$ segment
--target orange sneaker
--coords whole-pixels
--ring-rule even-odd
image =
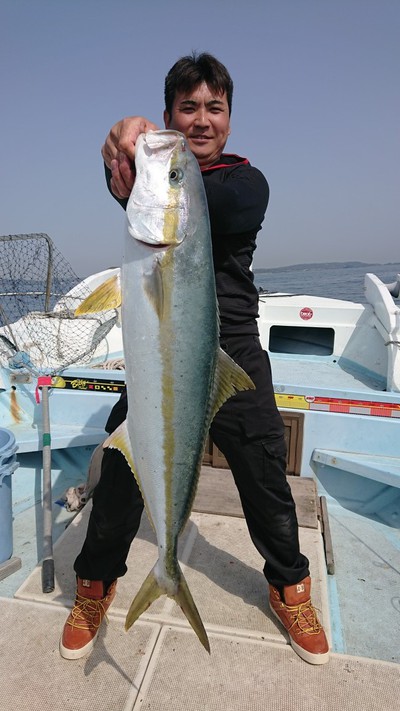
[[[289,634],[292,647],[302,659],[311,664],[325,664],[329,658],[329,647],[324,630],[318,619],[317,615],[310,598],[311,578],[307,577],[295,585],[284,586],[282,597],[278,589],[270,585],[270,607],[272,612],[281,622]]]
[[[59,646],[61,656],[66,659],[78,659],[92,651],[103,619],[115,596],[117,580],[113,582],[105,592],[103,581],[95,581],[85,580],[77,577],[77,592],[74,606],[69,615],[65,624]]]

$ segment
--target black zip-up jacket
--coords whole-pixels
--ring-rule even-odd
[[[258,312],[258,292],[254,284],[254,277],[250,268],[256,244],[256,239],[266,212],[269,196],[269,186],[263,174],[251,165],[247,159],[231,154],[222,154],[219,161],[212,166],[202,170],[210,217],[216,287],[220,313],[220,338],[231,335],[258,334],[257,322]],[[110,190],[111,171],[105,166],[107,183]],[[125,209],[128,200],[117,200]]]

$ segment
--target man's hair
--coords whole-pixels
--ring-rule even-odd
[[[165,109],[171,117],[173,103],[176,95],[179,92],[188,93],[204,82],[217,93],[222,95],[225,91],[226,93],[230,115],[232,106],[233,83],[228,71],[225,66],[214,57],[207,53],[198,54],[194,51],[192,55],[188,55],[181,58],[175,63],[168,73],[165,80]]]

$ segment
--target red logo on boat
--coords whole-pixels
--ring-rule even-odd
[[[311,308],[307,307],[303,307],[300,311],[299,314],[301,319],[306,320],[308,320],[312,318],[313,316],[313,311]]]

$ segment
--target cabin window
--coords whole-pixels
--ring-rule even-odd
[[[275,325],[270,328],[269,341],[269,351],[275,353],[285,353],[294,354],[327,356],[332,354],[334,349],[334,329],[325,327],[289,326],[285,326]]]

